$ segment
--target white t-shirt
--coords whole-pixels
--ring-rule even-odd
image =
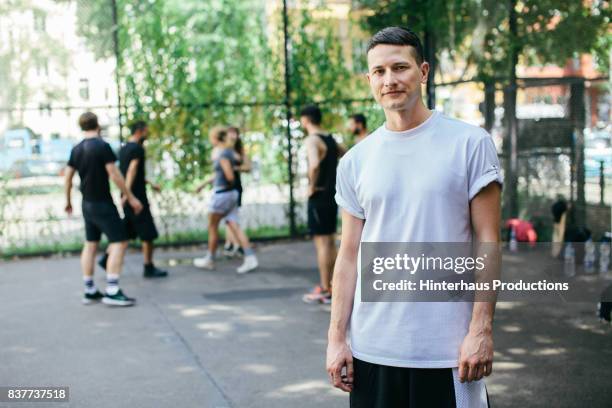
[[[339,206],[356,217],[365,219],[360,242],[472,242],[472,232],[469,202],[482,188],[495,181],[501,184],[500,167],[495,147],[491,138],[485,130],[448,117],[435,111],[426,121],[414,129],[400,132],[390,131],[383,125],[352,149],[340,160],[337,173],[336,200]],[[445,368],[458,366],[459,349],[471,321],[472,303],[361,302],[361,289],[360,262],[358,262],[358,278],[350,326],[350,341],[354,357],[368,362],[390,366],[424,368]]]

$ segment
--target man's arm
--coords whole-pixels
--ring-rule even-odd
[[[318,148],[317,143],[317,139],[313,136],[308,136],[305,141],[307,151],[308,171],[308,196],[314,194],[316,186],[315,185],[316,181],[318,178],[320,170],[320,163],[321,159]]]
[[[364,220],[353,216],[342,209],[342,231],[341,242],[333,273],[333,299],[328,337],[327,360],[326,365],[330,380],[335,387],[347,392],[352,391],[353,375],[353,360],[351,351],[347,343],[346,336],[349,321],[352,311],[357,279],[357,260]],[[341,374],[344,368],[346,377]]]
[[[65,170],[65,190],[66,204],[65,209],[66,213],[70,215],[72,213],[71,196],[72,186],[72,182],[75,172],[75,168],[71,167],[72,166],[67,166]]]
[[[107,162],[105,167],[110,179],[115,183],[125,197],[126,197],[129,204],[133,209],[136,214],[140,213],[143,207],[141,202],[134,196],[129,188],[127,188],[125,181],[122,175],[116,166],[113,162]]]
[[[132,159],[129,164],[125,179],[126,188],[130,190],[131,191],[138,169],[139,159]]]
[[[490,375],[492,371],[493,351],[492,325],[495,306],[494,296],[490,292],[486,294],[476,294],[476,301],[474,305],[468,333],[464,339],[461,348],[459,362],[459,371],[460,382],[478,380],[485,376]],[[493,182],[479,192],[470,203],[470,210],[473,230],[478,247],[478,256],[482,256],[486,252],[484,275],[476,274],[476,282],[482,281],[491,282],[491,278],[499,272],[500,263],[499,252],[496,247],[500,240],[499,234],[501,213],[501,189],[498,183]],[[477,301],[479,296],[485,297],[481,301]],[[493,250],[486,251],[486,247]]]

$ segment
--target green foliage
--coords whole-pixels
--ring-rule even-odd
[[[408,26],[423,37],[426,28],[434,34],[437,54],[446,51],[452,57],[460,57],[467,61],[476,63],[481,79],[504,76],[510,68],[510,53],[513,47],[531,63],[555,63],[563,66],[568,58],[580,53],[596,52],[599,56],[600,66],[605,71],[610,39],[608,32],[610,21],[609,2],[587,2],[572,0],[531,0],[515,1],[517,16],[517,36],[511,35],[508,24],[509,2],[494,0],[463,0],[441,1],[409,0],[357,0],[358,4],[374,11],[362,19],[363,26],[372,33],[386,26],[397,25]]]
[[[265,2],[234,0],[212,1],[205,4],[198,0],[154,0],[138,2],[117,0],[119,20],[120,73],[122,90],[130,118],[145,118],[150,121],[149,154],[154,161],[173,162],[172,183],[179,186],[191,185],[196,180],[200,180],[210,171],[208,130],[217,124],[233,124],[257,135],[250,139],[246,136],[251,152],[259,151],[266,162],[261,163],[263,181],[286,184],[286,140],[284,122],[286,114],[283,106],[285,94],[282,16],[278,10],[270,14]],[[290,104],[296,109],[307,102],[354,97],[353,77],[344,64],[342,45],[336,40],[333,21],[324,19],[314,20],[307,11],[291,12],[289,29],[291,48],[290,57],[291,85]],[[342,126],[347,108],[335,106],[328,118],[328,125]],[[104,41],[89,35],[93,49],[108,50]],[[102,13],[94,20],[81,20],[101,25],[105,20]],[[98,10],[108,0],[96,0],[98,6],[90,5],[90,10]],[[105,27],[91,28],[87,32],[102,33]]]

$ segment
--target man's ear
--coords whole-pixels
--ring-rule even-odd
[[[421,70],[422,78],[421,83],[423,84],[427,83],[428,75],[429,77],[430,66],[428,62],[424,61],[421,65],[420,70]]]

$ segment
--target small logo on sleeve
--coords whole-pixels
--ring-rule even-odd
[[[499,167],[495,164],[491,164],[485,173],[486,174],[498,174],[499,172]]]

